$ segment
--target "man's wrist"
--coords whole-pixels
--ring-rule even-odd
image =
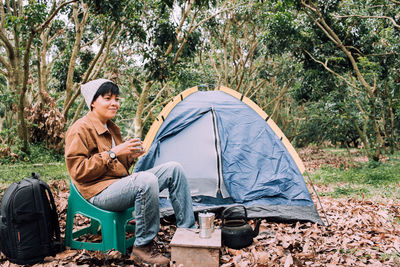
[[[116,152],[114,152],[111,150],[109,150],[108,153],[112,161],[113,160],[117,158],[117,157],[115,153]]]

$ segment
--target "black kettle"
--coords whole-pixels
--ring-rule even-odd
[[[223,244],[230,248],[236,249],[240,249],[248,246],[252,244],[253,238],[258,235],[260,226],[261,220],[257,221],[254,231],[247,221],[247,211],[245,207],[241,205],[236,205],[226,208],[222,213],[222,224],[221,228],[222,234],[222,240]],[[237,209],[242,208],[245,212],[232,212],[233,209]]]

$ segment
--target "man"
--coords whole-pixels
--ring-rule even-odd
[[[83,197],[93,204],[103,209],[114,211],[121,211],[133,206],[135,207],[136,237],[132,253],[144,261],[151,264],[168,265],[169,259],[156,252],[156,248],[153,240],[159,230],[159,192],[166,188],[168,188],[178,227],[187,228],[195,228],[195,222],[191,197],[187,181],[182,168],[178,163],[170,162],[155,167],[144,172],[129,174],[129,170],[137,158],[144,153],[141,140],[136,137],[123,142],[119,127],[112,120],[120,107],[119,100],[119,87],[110,80],[98,79],[82,85],[81,92],[89,109],[88,113],[73,124],[67,131],[65,145],[65,158],[68,170],[73,182]]]

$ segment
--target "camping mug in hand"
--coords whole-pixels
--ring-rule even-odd
[[[135,153],[142,153],[144,150],[143,143],[139,137],[135,137],[129,140],[136,142],[137,144],[138,145],[134,146],[140,150]]]
[[[210,213],[208,212],[206,213],[199,213],[198,217],[199,219],[199,224],[200,230],[199,234],[200,238],[210,238],[212,233],[214,230],[214,221],[215,217],[214,213]]]

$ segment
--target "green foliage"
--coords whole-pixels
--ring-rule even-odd
[[[322,103],[323,102],[322,98],[326,95],[335,90],[339,91],[338,84],[329,74],[325,72],[321,66],[315,66],[314,65],[315,69],[309,69],[304,65],[309,64],[315,64],[309,60],[306,60],[304,63],[303,68],[305,68],[302,73],[301,84],[292,91],[292,95],[296,101],[300,103],[309,102],[318,102],[320,99]]]
[[[314,102],[309,102],[307,106],[306,104],[304,116],[308,118],[306,121],[299,126],[299,133],[295,139],[295,144],[300,147],[311,143],[318,144],[328,141],[335,145],[340,145],[345,148],[345,144],[351,147],[358,147],[360,137],[356,127],[362,127],[360,116],[353,101],[347,101],[342,92],[334,91],[326,95],[320,101]]]
[[[193,58],[193,56],[197,51],[202,40],[201,39],[201,34],[199,31],[195,31],[188,36],[188,39],[181,53],[182,57],[189,60]]]
[[[168,48],[170,43],[174,44],[177,40],[176,34],[174,30],[174,26],[168,21],[166,20],[162,20],[161,23],[157,23],[154,28],[153,30],[154,40],[154,45],[163,51],[166,51]]]
[[[129,68],[139,68],[145,81],[149,81],[164,82],[174,77],[176,73],[176,68],[179,64],[175,57],[179,50],[180,55],[177,58],[185,60],[193,58],[201,42],[200,33],[195,31],[189,34],[187,30],[189,26],[186,21],[181,27],[185,38],[187,39],[181,51],[182,40],[178,40],[177,33],[177,23],[170,18],[173,16],[175,1],[147,1],[145,5],[137,3],[142,1],[132,2],[127,1],[127,5],[124,11],[127,16],[123,23],[123,30],[118,37],[122,42],[132,47],[134,52],[140,59],[127,61],[125,66]],[[196,2],[195,7],[200,9],[203,5],[207,5],[208,0],[201,2]]]
[[[291,10],[291,5],[285,6],[282,1],[269,1],[265,4],[259,7],[265,9],[263,14],[263,21],[258,22],[266,25],[267,31],[263,32],[262,41],[266,46],[268,50],[268,55],[275,54],[282,54],[283,51],[289,51],[293,49],[298,49],[295,45],[294,38],[298,38],[298,33],[296,30],[296,20],[294,19],[295,13]]]
[[[215,73],[211,69],[207,68],[202,68],[198,62],[194,62],[193,64],[188,64],[182,63],[178,66],[175,80],[174,81],[178,90],[178,91],[182,91],[188,88],[199,85],[209,85],[214,88],[217,82],[217,77]]]
[[[114,1],[84,0],[90,8],[88,21],[83,30],[81,46],[74,69],[73,83],[81,83],[104,37],[110,34],[111,25],[119,25],[107,58],[96,76],[115,79],[121,87],[124,100],[117,118],[126,133],[136,112],[137,99],[144,91],[143,84],[152,84],[145,101],[146,105],[156,98],[157,92],[167,84],[167,89],[154,104],[154,110],[146,109],[141,118],[150,117],[143,127],[143,133],[168,99],[185,89],[197,85],[205,84],[210,88],[220,83],[243,92],[266,111],[297,146],[304,146],[310,143],[319,144],[329,141],[334,144],[347,144],[357,146],[360,142],[360,134],[356,128],[367,131],[364,139],[372,144],[368,152],[373,153],[377,137],[372,122],[377,122],[386,145],[398,149],[400,138],[400,38],[399,31],[389,19],[365,18],[360,16],[384,15],[398,20],[398,5],[390,0],[369,1],[339,0],[317,1],[323,19],[329,24],[354,57],[362,75],[369,84],[376,86],[373,97],[365,91],[353,89],[362,87],[346,54],[330,40],[309,16],[312,12],[304,7],[302,1],[284,0],[239,2],[207,0],[195,1],[189,14],[183,24],[179,26],[179,17],[188,3],[182,0],[128,1]],[[56,101],[56,109],[61,110],[66,98],[65,92],[68,68],[77,31],[72,22],[72,3],[63,8],[50,25],[46,58],[51,71],[47,79],[47,91]],[[16,36],[9,40],[20,40],[19,58],[23,58],[25,45],[30,33],[47,19],[51,6],[49,1],[30,1],[22,3],[22,10],[6,10],[4,18],[4,32]],[[6,80],[5,75],[0,74],[0,114],[3,126],[0,133],[4,146],[15,145],[18,138],[16,113],[19,85],[11,93],[10,88],[11,80]],[[41,62],[37,54],[44,43],[36,35],[30,51],[30,68],[28,89],[26,101],[33,105],[38,103],[38,67]],[[320,60],[333,71],[352,82],[351,86],[329,72],[315,60]],[[82,98],[78,97],[71,107],[67,119],[71,120]],[[202,21],[206,22],[189,34],[189,27]],[[78,18],[83,18],[84,7],[78,2]],[[2,45],[0,51],[1,56],[7,57],[6,48]],[[209,15],[228,9],[207,21]],[[34,136],[30,140],[37,143],[43,140]],[[182,37],[186,40],[182,50]],[[6,69],[0,64],[2,74]],[[40,125],[41,118],[33,126]],[[250,54],[254,43],[254,54]],[[280,94],[287,87],[287,92]]]
[[[6,14],[5,16],[4,27],[7,29],[11,29],[19,25],[24,23],[24,18],[16,16],[14,16],[10,14]]]
[[[398,107],[394,104],[398,98],[392,93],[398,91],[399,77],[398,73],[399,59],[398,55],[399,43],[398,29],[394,27],[389,19],[378,19],[377,16],[396,17],[395,7],[399,5],[390,1],[337,1],[318,1],[314,9],[322,13],[315,12],[300,4],[292,13],[298,12],[298,16],[293,18],[295,31],[284,31],[290,36],[292,42],[286,45],[282,43],[283,49],[289,48],[293,50],[293,55],[303,62],[304,73],[301,86],[296,88],[293,92],[293,97],[300,103],[306,103],[310,107],[308,115],[312,118],[299,128],[302,136],[297,137],[299,144],[313,142],[322,143],[323,141],[344,142],[360,137],[358,142],[362,141],[364,146],[369,147],[366,151],[370,157],[376,160],[376,152],[384,148],[377,136],[383,137],[385,145],[393,147],[399,141],[398,128],[398,123],[389,122],[388,114],[394,113],[397,119]],[[333,31],[353,57],[360,74],[358,75],[347,54],[329,38],[326,30],[324,31],[317,25],[317,21],[322,22],[322,18]],[[371,87],[375,86],[373,95],[361,81],[360,75]],[[321,132],[316,137],[311,136],[312,129],[316,129]],[[333,119],[321,113],[329,111]],[[320,124],[328,130],[316,128]],[[315,4],[311,1],[304,1],[311,6]],[[350,129],[347,131],[336,131],[336,129]],[[289,4],[285,6],[289,9],[294,6]],[[335,108],[327,110],[326,106]],[[378,134],[377,128],[381,129]],[[392,71],[396,69],[396,74]],[[360,131],[356,131],[357,126]]]
[[[109,16],[111,18],[116,21],[120,21],[124,16],[125,14],[124,7],[125,7],[130,4],[131,1],[121,0],[123,1],[115,1],[105,0],[107,1],[99,0],[86,0],[90,7],[92,12],[97,15]],[[131,2],[136,4],[142,2],[140,1],[133,1]]]
[[[35,25],[43,23],[46,20],[47,16],[47,7],[46,3],[35,2],[37,3],[32,3],[26,6],[25,10],[24,8],[24,13],[26,21],[28,25]]]
[[[57,152],[48,148],[45,144],[41,143],[31,145],[29,152],[25,152],[20,149],[21,146],[17,143],[12,146],[9,153],[5,154],[0,157],[0,165],[14,164],[29,163],[34,164],[38,163],[42,163],[59,162],[64,160],[63,152]]]
[[[392,198],[399,199],[400,188],[398,187],[400,168],[400,154],[398,153],[387,160],[387,162],[378,164],[373,161],[365,163],[359,163],[357,167],[346,170],[332,167],[323,167],[312,174],[311,180],[315,183],[324,184],[334,188],[333,192],[320,192],[324,195],[330,195],[334,197],[338,197],[349,196],[363,198],[361,197],[371,198],[375,197]]]
[[[0,97],[0,101],[1,109],[6,108],[4,109],[9,109],[12,105],[13,104],[17,103],[17,98],[16,94],[6,89],[8,88],[3,84],[3,80],[0,75],[0,93],[1,91]],[[5,111],[1,112],[4,113],[4,112]]]

